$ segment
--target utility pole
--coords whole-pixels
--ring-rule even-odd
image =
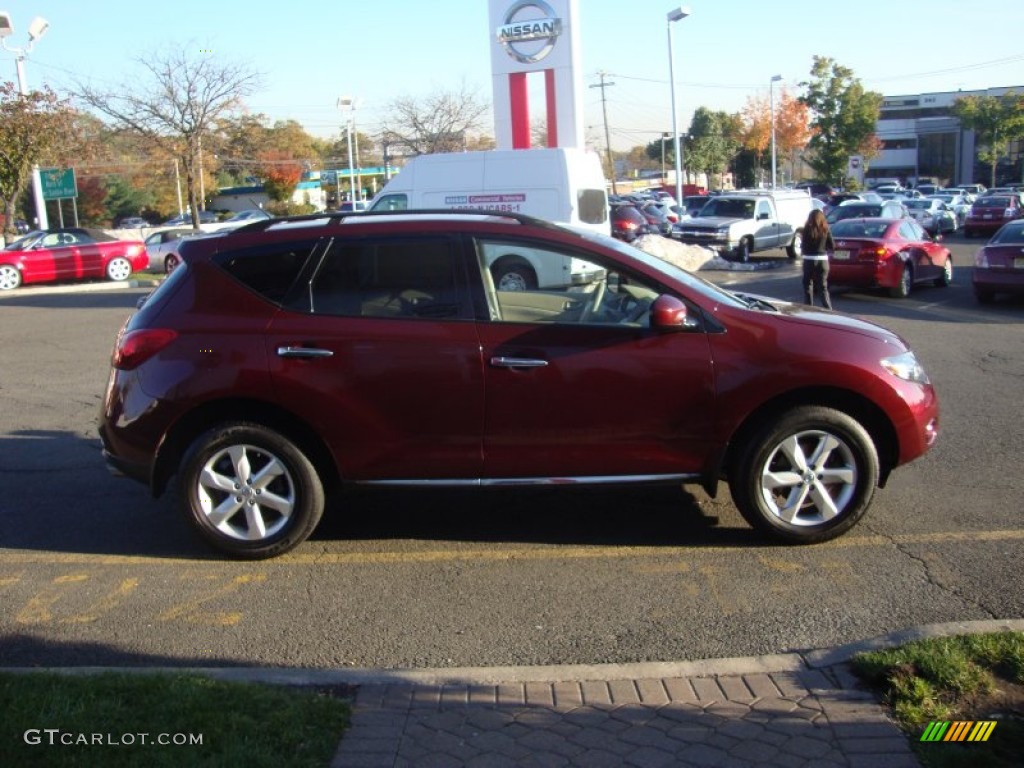
[[[606,152],[609,169],[611,176],[613,194],[617,194],[617,189],[615,177],[615,169],[611,151],[609,130],[607,114],[605,89],[610,86],[614,86],[615,82],[606,82],[607,73],[602,71],[597,73],[601,80],[600,84],[588,86],[591,88],[601,88],[602,107],[606,140]]]

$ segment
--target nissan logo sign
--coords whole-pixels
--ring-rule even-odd
[[[528,64],[539,62],[551,53],[558,38],[562,31],[562,20],[556,17],[553,9],[542,0],[521,0],[510,7],[505,17],[504,24],[497,29],[497,40],[511,57],[521,63]],[[538,18],[535,14],[520,17],[519,14],[526,9],[534,9],[542,15]]]

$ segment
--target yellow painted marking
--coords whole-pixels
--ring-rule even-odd
[[[758,560],[769,570],[777,571],[785,573],[798,573],[806,570],[806,566],[798,563],[782,559],[763,556],[759,556]]]
[[[139,586],[140,578],[128,578],[121,581],[119,585],[109,594],[98,600],[82,613],[63,619],[61,623],[87,623],[95,621],[102,615],[107,613],[119,604]]]
[[[697,552],[745,558],[751,555],[751,548],[731,546],[616,547],[610,546],[579,547],[526,548],[365,552],[346,552],[307,554],[301,552],[288,554],[267,562],[275,566],[396,564],[465,561],[512,561],[610,559],[650,559],[663,557],[690,558]],[[885,536],[850,536],[805,548],[806,552],[824,552],[860,547],[888,547],[893,545],[1015,541],[1024,540],[1024,528],[994,531],[950,532]],[[40,552],[36,553],[10,552],[0,554],[0,566],[35,564],[104,566],[143,565],[197,566],[209,562],[200,559]]]
[[[15,622],[19,624],[34,624],[43,623],[51,620],[53,616],[51,609],[68,591],[63,585],[80,583],[88,580],[89,575],[84,573],[74,573],[55,578],[51,581],[55,586],[45,588],[31,598],[20,612],[15,616]]]
[[[232,578],[228,583],[201,597],[180,603],[158,615],[158,621],[168,621],[183,620],[191,623],[210,624],[218,626],[230,626],[238,624],[243,616],[241,612],[234,611],[228,612],[204,612],[199,609],[208,602],[235,592],[243,585],[265,581],[265,574],[245,574]],[[217,578],[208,576],[207,579]]]
[[[13,585],[19,583],[24,574],[24,570],[17,575],[0,577],[0,588]]]
[[[737,588],[735,580],[730,577],[733,570],[716,566],[704,566],[699,569],[707,584],[708,588],[722,612],[727,616],[742,612],[749,612],[750,606],[745,591]]]

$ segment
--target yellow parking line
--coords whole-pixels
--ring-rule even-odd
[[[689,555],[704,552],[750,557],[752,548],[741,546],[624,546],[551,546],[450,550],[303,553],[293,553],[268,561],[265,565],[326,565],[401,564],[464,561],[564,560],[650,558]],[[44,565],[86,565],[207,566],[220,563],[233,565],[235,561],[194,558],[166,558],[139,556],[41,552],[15,552],[0,552],[0,567],[31,564]],[[791,548],[791,552],[899,545],[1007,541],[1024,540],[1024,529],[963,532],[942,532],[885,536],[849,536],[808,548]]]

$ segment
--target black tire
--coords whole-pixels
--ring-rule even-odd
[[[751,243],[749,238],[742,238],[736,249],[736,260],[740,263],[749,263],[752,249]]]
[[[995,296],[994,292],[985,290],[976,290],[974,291],[976,300],[981,304],[990,304],[994,302]]]
[[[179,471],[179,491],[186,516],[202,537],[214,547],[235,557],[253,560],[272,557],[289,551],[309,537],[321,518],[325,502],[323,485],[312,463],[296,445],[279,433],[257,424],[227,423],[216,427],[199,436],[187,451]]]
[[[180,264],[180,259],[177,254],[171,253],[166,256],[164,262],[164,268],[165,274],[169,274]]]
[[[953,282],[953,261],[951,256],[948,256],[942,274],[934,280],[934,285],[937,287],[948,287]]]
[[[528,290],[534,290],[539,286],[536,274],[531,266],[527,262],[520,260],[499,260],[492,268],[492,276],[496,289],[505,291]]]
[[[787,257],[791,260],[799,259],[802,255],[802,230],[797,229],[794,235],[793,240],[786,248]]]
[[[894,298],[907,298],[912,290],[913,280],[913,274],[912,267],[908,264],[904,264],[902,270],[899,283],[894,287],[890,289],[890,295]]]
[[[835,538],[851,528],[868,510],[879,476],[879,462],[875,446],[870,436],[860,423],[841,411],[820,406],[801,406],[784,413],[781,417],[763,425],[755,434],[730,472],[729,482],[731,495],[741,514],[756,529],[790,543],[815,543]],[[796,508],[792,515],[786,512],[785,505],[789,501]],[[807,466],[819,452],[822,457],[814,467]]]

